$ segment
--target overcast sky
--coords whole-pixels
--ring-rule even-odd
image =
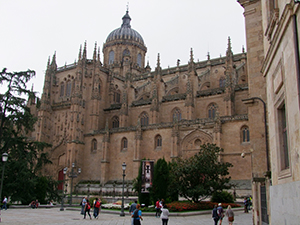
[[[47,65],[48,57],[53,55],[56,50],[57,67],[72,63],[77,59],[80,45],[87,41],[87,58],[92,58],[94,45],[96,41],[102,50],[102,46],[110,32],[121,26],[123,17],[126,11],[126,6],[129,1],[129,14],[131,18],[131,27],[142,35],[147,48],[146,61],[148,60],[153,71],[156,65],[157,55],[160,52],[161,68],[176,67],[177,58],[181,60],[181,65],[187,64],[190,56],[190,49],[193,48],[195,61],[202,61],[207,59],[207,51],[214,58],[225,55],[229,35],[231,38],[233,54],[242,53],[242,46],[246,47],[243,9],[236,0],[120,0],[25,0],[0,0],[0,27],[1,33],[0,40],[0,69],[6,67],[9,72],[31,69],[36,71],[36,77],[32,81],[34,85],[34,90],[41,93],[43,86],[45,69]]]

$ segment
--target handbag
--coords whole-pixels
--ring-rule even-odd
[[[235,221],[234,220],[234,217],[232,216],[230,217],[228,217],[228,221],[231,222]]]

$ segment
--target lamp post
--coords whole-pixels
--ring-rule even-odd
[[[262,99],[258,97],[250,97],[252,98],[244,99],[242,101],[247,104],[250,103],[254,102],[254,100],[258,100],[262,102],[263,103],[264,115],[264,120],[265,136],[266,153],[267,167],[267,172],[271,171],[270,170],[270,167],[269,152],[268,134],[267,120],[266,105],[266,104],[263,99]]]
[[[70,172],[67,174],[70,179],[71,177],[71,182],[70,197],[70,204],[69,204],[71,207],[72,203],[72,195],[73,193],[72,194],[73,189],[72,191],[73,187],[73,179],[76,178],[77,178],[77,177],[81,172],[81,168],[78,168],[78,169],[77,173],[75,170],[74,172],[75,164],[76,163],[72,163],[72,167],[71,172]]]
[[[64,211],[64,195],[65,197],[64,192],[64,188],[65,180],[65,176],[67,172],[67,168],[66,166],[63,170],[64,177],[63,178],[63,188],[62,193],[61,206],[60,211]]]
[[[1,182],[0,195],[0,199],[2,202],[2,192],[3,186],[4,174],[5,164],[8,159],[8,153],[3,153],[2,156],[3,167],[2,168],[2,177]]]
[[[126,175],[125,176],[126,164],[124,161],[122,165],[123,174],[123,178],[122,193],[122,200],[121,211],[120,216],[125,216],[124,209],[124,179]]]

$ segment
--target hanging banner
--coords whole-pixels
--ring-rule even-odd
[[[142,161],[142,185],[141,192],[144,193],[149,193],[149,188],[152,187],[152,182],[154,170],[154,161],[144,160],[146,161]]]

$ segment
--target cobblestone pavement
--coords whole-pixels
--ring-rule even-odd
[[[70,210],[60,211],[59,208],[52,208],[50,209],[10,209],[1,211],[1,223],[11,225],[23,225],[44,224],[59,225],[80,225],[88,224],[93,225],[93,224],[102,225],[130,225],[130,217],[127,211],[124,218],[117,214],[100,213],[99,219],[94,219],[90,220],[88,217],[85,221],[79,211],[72,211]],[[169,225],[191,225],[195,224],[200,225],[214,224],[209,211],[208,214],[192,216],[169,216]],[[235,218],[234,225],[252,225],[252,213],[245,214],[241,211],[237,211],[235,214]],[[153,215],[154,216],[144,216],[144,220],[141,225],[162,225],[161,219],[157,218]],[[222,224],[227,225],[228,223],[226,216]]]

